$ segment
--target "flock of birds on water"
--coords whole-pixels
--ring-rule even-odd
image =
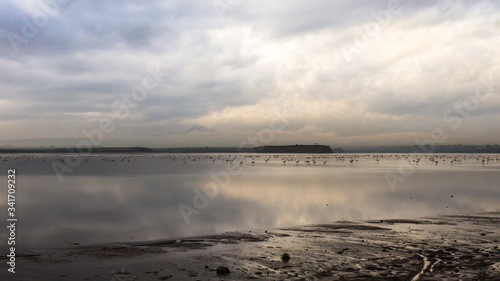
[[[486,165],[493,163],[498,163],[500,159],[500,155],[488,154],[481,155],[477,154],[464,154],[460,155],[440,154],[336,154],[316,154],[312,155],[298,154],[267,154],[263,155],[259,154],[130,154],[126,155],[122,154],[110,155],[95,154],[81,155],[18,155],[11,154],[9,155],[0,155],[1,162],[16,161],[27,161],[34,160],[44,162],[49,161],[70,162],[74,163],[80,161],[88,162],[92,161],[117,162],[129,162],[141,159],[145,159],[168,160],[184,164],[184,165],[198,161],[211,161],[213,164],[222,162],[231,165],[249,165],[262,164],[267,165],[267,163],[289,165],[305,165],[309,166],[326,165],[330,163],[346,163],[343,165],[353,166],[362,163],[373,163],[378,164],[382,161],[398,161],[398,163],[408,163],[412,165],[418,165],[422,163],[437,165],[449,164],[450,165],[459,165],[465,162]]]

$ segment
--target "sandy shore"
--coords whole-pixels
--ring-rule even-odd
[[[407,220],[389,220],[356,222],[340,221],[328,224],[312,225],[270,230],[258,230],[247,233],[225,233],[220,235],[147,243],[102,245],[93,247],[79,246],[69,249],[19,256],[15,274],[7,274],[6,270],[0,274],[1,280],[198,280],[500,280],[500,251],[498,247],[500,239],[500,212],[459,216],[441,216]],[[229,273],[217,273],[218,266],[228,267]],[[286,252],[291,259],[282,259]]]

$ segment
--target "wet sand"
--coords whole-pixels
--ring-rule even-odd
[[[269,230],[256,230],[246,233],[226,233],[219,235],[142,243],[111,244],[95,246],[75,245],[68,249],[42,252],[19,256],[15,274],[6,275],[6,270],[0,274],[1,280],[199,280],[500,280],[500,212],[453,216],[441,216],[412,219],[397,219],[355,222],[339,221],[327,224],[301,226]],[[224,273],[221,266],[228,267],[229,273]],[[286,253],[290,256],[289,260],[282,257]]]

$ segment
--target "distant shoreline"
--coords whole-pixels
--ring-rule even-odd
[[[299,153],[334,153],[329,146],[312,145],[308,146],[300,145],[302,146],[270,146],[251,148],[221,147],[203,147],[181,148],[158,148],[136,147],[102,147],[94,148],[90,151],[83,151],[84,154],[90,153],[94,154],[105,153],[292,153],[290,154]],[[13,148],[11,149],[0,149],[0,154],[11,154],[34,153],[78,153],[77,148]]]
[[[187,147],[165,148],[131,147],[94,147],[90,152],[84,151],[83,153],[90,153],[94,154],[107,153],[284,153],[295,154],[306,153],[317,154],[339,153],[343,154],[352,153],[416,153],[422,154],[431,153],[480,153],[484,154],[495,153],[500,153],[500,145],[439,145],[432,148],[427,147],[423,149],[417,146],[375,146],[371,147],[367,146],[364,147],[334,148],[324,145],[288,145],[284,146],[264,146],[252,148],[224,147]],[[0,148],[0,154],[16,154],[63,153],[78,153],[77,149],[73,147],[54,147],[32,148],[18,148]]]

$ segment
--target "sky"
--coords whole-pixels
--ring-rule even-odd
[[[397,1],[204,0],[140,1],[0,0],[0,146],[75,146],[84,139],[96,146],[140,146],[163,147],[196,146],[249,146],[289,144],[365,145],[436,144],[500,144],[500,1]]]

